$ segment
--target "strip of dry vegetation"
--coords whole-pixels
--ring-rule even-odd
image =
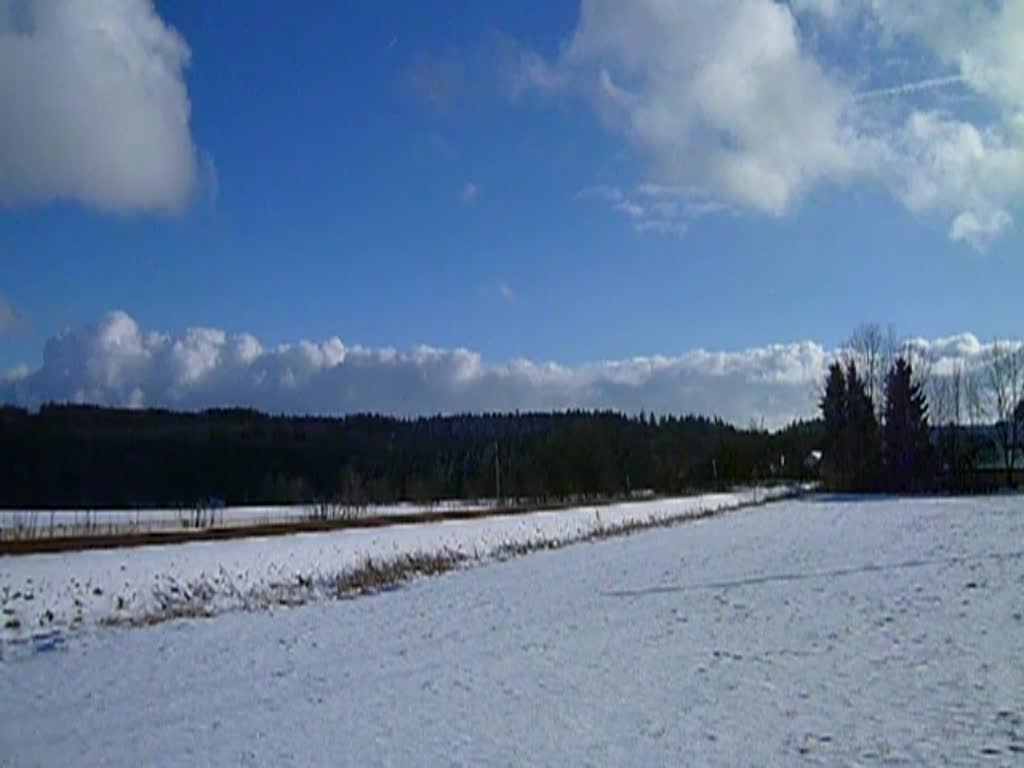
[[[438,553],[420,553],[399,556],[393,559],[378,559],[368,558],[363,564],[352,571],[338,575],[335,580],[335,597],[348,597],[369,594],[396,587],[419,576],[435,576],[456,569],[470,560],[469,556],[459,552],[445,550]]]
[[[542,534],[531,540],[511,542],[481,554],[464,552],[446,548],[438,552],[418,552],[378,558],[368,557],[353,568],[333,574],[297,575],[291,580],[242,589],[238,588],[231,576],[223,571],[211,578],[180,585],[171,579],[153,591],[156,607],[141,615],[121,612],[104,620],[102,624],[118,626],[143,626],[181,618],[207,618],[218,614],[217,601],[223,601],[235,609],[250,611],[264,610],[277,606],[294,606],[320,599],[344,599],[373,594],[397,588],[417,578],[434,576],[491,559],[502,561],[544,550],[553,550],[574,544],[630,535],[658,527],[667,527],[764,504],[798,494],[794,491],[785,496],[756,500],[729,508],[709,508],[665,518],[657,516],[617,523],[602,523],[600,508],[594,510],[596,526],[579,535],[567,538],[545,538]]]

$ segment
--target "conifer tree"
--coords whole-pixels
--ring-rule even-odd
[[[824,393],[820,403],[824,425],[824,454],[822,460],[822,468],[823,478],[827,487],[837,490],[845,489],[848,460],[845,454],[845,437],[847,430],[847,396],[845,374],[842,365],[837,361],[830,364]]]
[[[877,488],[881,462],[879,429],[873,401],[867,391],[865,383],[859,374],[855,363],[851,361],[846,370],[847,398],[847,416],[848,422],[846,442],[846,454],[849,458],[847,490],[870,491]]]
[[[927,399],[919,383],[914,381],[912,367],[903,357],[899,357],[888,372],[885,390],[885,422],[883,430],[883,451],[886,487],[890,490],[898,492],[919,491],[924,490],[929,486],[932,454]]]

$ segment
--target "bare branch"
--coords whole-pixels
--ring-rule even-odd
[[[988,412],[993,422],[1003,465],[1007,473],[1007,482],[1012,486],[1019,445],[1020,424],[1016,418],[1014,411],[1024,395],[1024,353],[1019,345],[994,340],[985,363],[984,374]]]

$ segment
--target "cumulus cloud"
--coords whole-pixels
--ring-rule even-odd
[[[462,201],[468,204],[475,201],[479,194],[479,187],[472,181],[468,180],[464,182],[461,193]]]
[[[179,409],[248,406],[271,412],[333,414],[370,411],[407,416],[427,414],[523,409],[611,408],[628,412],[700,413],[744,425],[754,418],[774,427],[816,413],[816,392],[826,365],[834,354],[813,341],[779,344],[733,352],[692,351],[678,356],[650,356],[572,366],[521,359],[489,364],[475,351],[419,346],[407,351],[346,345],[338,337],[268,347],[249,334],[231,334],[212,328],[191,328],[177,335],[143,330],[131,316],[113,311],[91,326],[66,331],[46,342],[42,365],[32,372],[22,367],[0,380],[0,401],[33,407],[49,401],[93,403],[127,407],[159,406]],[[916,351],[934,362],[938,372],[950,370],[957,359],[969,366],[981,361],[988,347],[969,334],[937,340],[913,339]]]
[[[710,197],[722,198],[770,215],[782,215],[808,187],[823,179],[840,179],[855,167],[858,137],[843,112],[852,95],[843,85],[833,80],[801,45],[799,28],[789,7],[767,0],[728,2],[705,0],[683,3],[665,3],[652,0],[624,3],[607,0],[582,0],[578,25],[554,66],[584,90],[609,128],[629,138],[650,159],[652,175],[673,182],[685,181],[703,186]]]
[[[971,123],[955,119],[938,112],[914,111],[893,142],[894,152],[890,166],[894,188],[909,209],[915,211],[943,210],[951,214],[950,237],[982,248],[992,239],[1013,226],[1013,217],[1007,209],[1024,191],[1024,145],[1012,140],[998,127],[980,129]]]
[[[0,401],[30,406],[49,401],[85,402],[130,407],[158,406],[187,409],[243,405],[274,412],[335,414],[372,411],[403,415],[513,409],[615,408],[629,411],[698,412],[744,423],[755,416],[775,425],[814,412],[813,386],[823,367],[826,352],[818,345],[806,342],[727,353],[698,350],[677,357],[657,356],[570,366],[522,359],[488,364],[475,351],[419,346],[407,351],[349,346],[337,338],[267,347],[249,334],[232,335],[218,329],[192,328],[178,334],[146,331],[124,312],[111,312],[92,326],[66,331],[46,341],[42,365],[34,371],[22,370],[0,382]]]
[[[72,0],[1,0],[0,5],[0,103],[4,117],[0,121],[0,205],[19,205],[65,198],[110,211],[144,210],[169,212],[182,208],[196,184],[197,162],[189,127],[190,105],[183,76],[191,55],[185,40],[159,17],[151,0],[110,0],[100,3],[83,3]]]
[[[787,214],[810,190],[825,184],[872,183],[887,189],[913,213],[946,217],[951,237],[981,248],[1011,228],[1024,191],[1024,3],[1014,0],[932,2],[928,0],[699,0],[688,2],[581,0],[577,23],[558,54],[550,59],[522,51],[517,58],[521,88],[582,94],[609,131],[624,138],[644,161],[640,178],[665,186],[698,188],[707,199],[773,217]],[[618,212],[649,229],[685,231],[685,222],[671,216],[648,217],[642,203],[622,192],[622,199],[611,201]],[[951,111],[942,96],[953,87],[976,100]],[[868,51],[868,55],[834,56],[836,50]]]

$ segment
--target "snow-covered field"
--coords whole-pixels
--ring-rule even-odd
[[[195,527],[197,512],[191,509],[99,510],[0,510],[0,536],[30,538],[83,534],[114,534],[127,532],[172,531]],[[267,524],[309,519],[320,512],[314,504],[234,507],[200,510],[199,517],[203,527]],[[496,507],[495,499],[474,500],[444,500],[425,505],[409,503],[382,505],[364,505],[348,509],[338,508],[335,513],[354,517],[403,516],[421,513],[474,511]]]
[[[1024,764],[1024,498],[831,500],[812,497],[455,571],[364,599],[316,601],[301,606],[128,628],[88,628],[30,652],[8,653],[0,666],[0,764],[11,765],[914,765]],[[122,573],[142,585],[147,571],[135,562],[119,571],[120,552],[25,558],[0,564],[0,584],[32,582],[39,597],[57,595],[67,581]],[[202,543],[150,550],[184,580],[197,563],[219,561]],[[294,537],[295,568],[334,554],[347,533]],[[259,562],[256,542],[233,542],[228,564]],[[439,534],[473,521],[432,527]]]
[[[0,642],[27,639],[48,644],[69,630],[97,624],[150,622],[182,615],[213,615],[235,610],[254,610],[284,603],[296,604],[338,595],[338,581],[369,563],[385,564],[411,556],[442,556],[467,562],[486,559],[510,550],[563,544],[626,525],[688,517],[789,493],[790,488],[780,487],[651,502],[638,502],[500,517],[270,537],[38,555],[0,557]]]

